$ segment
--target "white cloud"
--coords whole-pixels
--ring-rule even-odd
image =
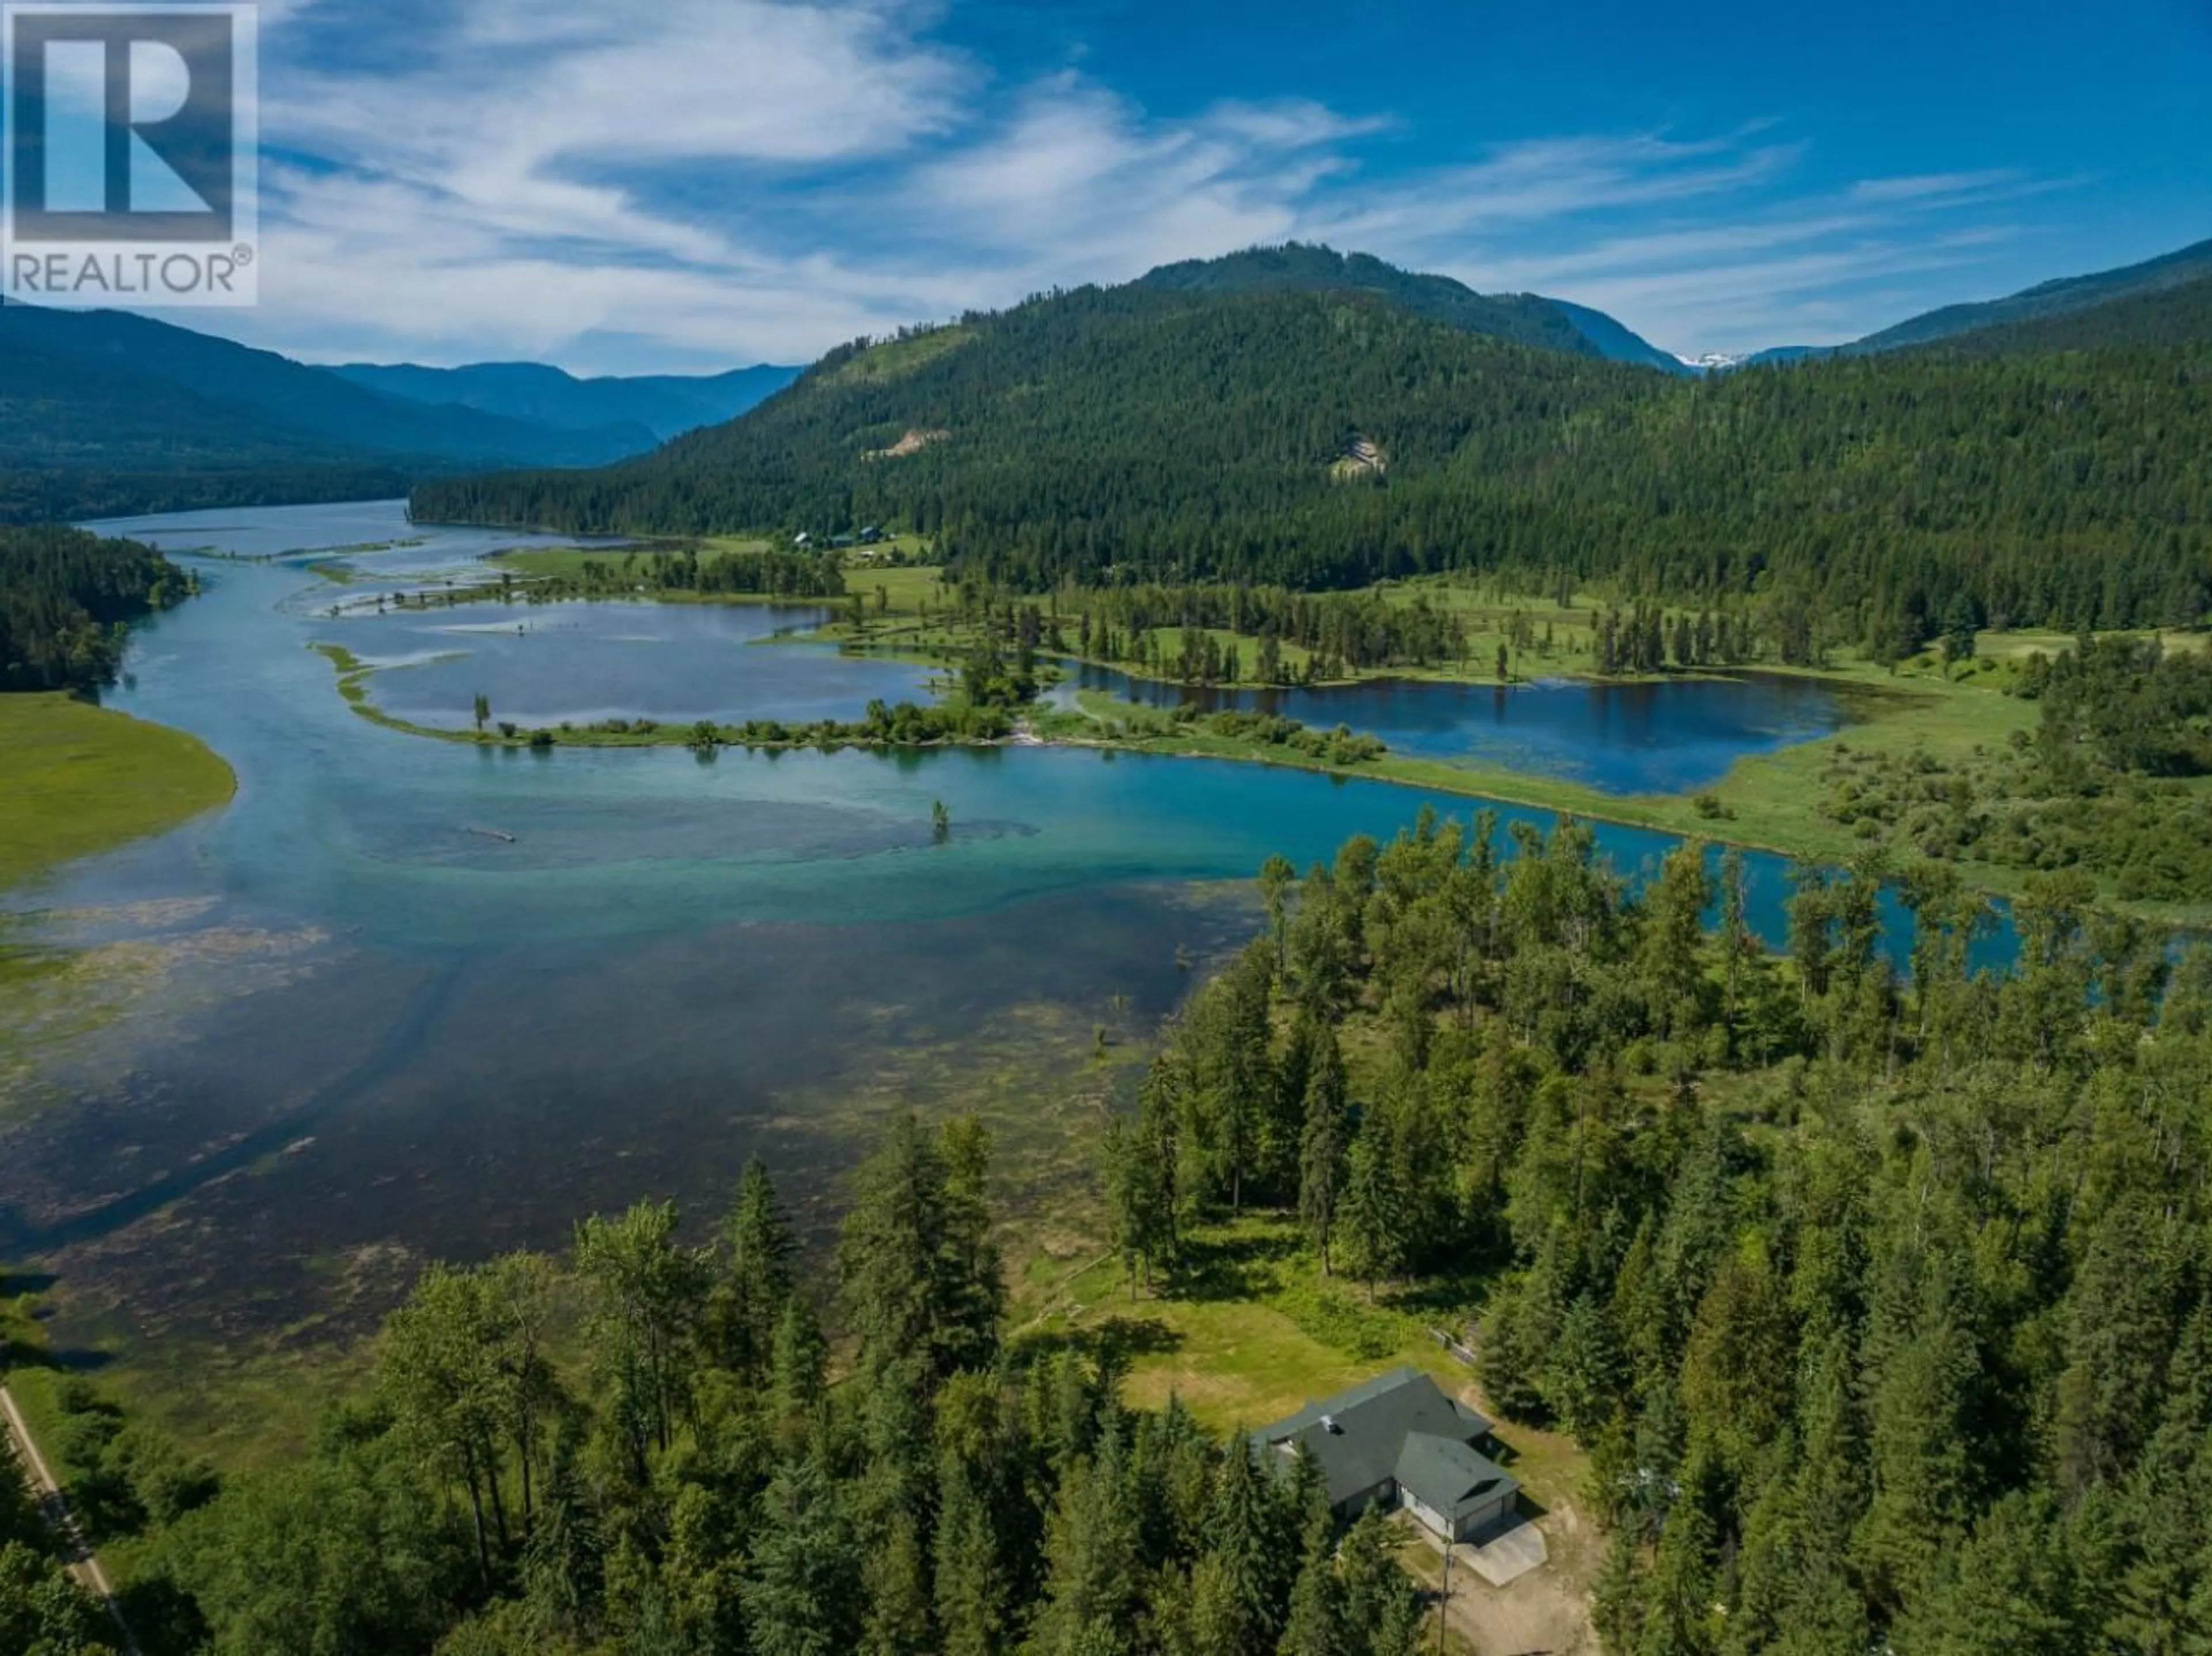
[[[270,122],[309,144],[329,143],[392,166],[479,170],[489,155],[495,163],[526,161],[537,168],[633,160],[815,163],[888,153],[951,125],[977,71],[951,53],[929,49],[904,30],[896,8],[863,4],[766,3],[760,0],[661,0],[653,7],[570,9],[530,0],[460,0],[451,27],[422,41],[422,60],[403,73],[368,76],[342,69],[289,68],[264,85]]]
[[[1379,241],[1435,247],[1485,233],[1607,210],[1647,207],[1742,191],[1771,181],[1786,169],[1797,153],[1794,145],[1743,145],[1727,138],[1685,143],[1648,133],[1539,139],[1504,144],[1475,164],[1436,169],[1378,193],[1380,199],[1354,204],[1327,222],[1328,234],[1360,246]]]
[[[1872,239],[1835,247],[1651,271],[1623,272],[1560,283],[1553,292],[1621,317],[1663,349],[1741,351],[1771,345],[1838,344],[1869,332],[1869,312],[1899,320],[1908,301],[1896,296],[1895,278],[1969,267],[1984,257],[1986,244],[1978,236],[1897,242]],[[1893,284],[1881,296],[1858,290],[1873,282]]]
[[[915,234],[934,226],[1029,287],[1084,280],[1125,278],[1158,263],[1283,238],[1299,229],[1302,204],[1347,164],[1327,146],[1373,126],[1343,119],[1310,105],[1221,107],[1184,121],[1154,121],[1130,102],[1070,75],[1030,89],[1002,128],[916,170],[892,208]]]
[[[1127,278],[1157,263],[1297,236],[1449,271],[1486,289],[1539,289],[1603,307],[1670,348],[1737,347],[1869,321],[1844,295],[1976,257],[1970,241],[1929,234],[1930,219],[2045,186],[2009,172],[1929,173],[1791,196],[1802,150],[1763,125],[1700,138],[1662,132],[1568,135],[1494,144],[1424,132],[1449,158],[1407,167],[1407,138],[1389,117],[1292,99],[1227,102],[1167,119],[1074,70],[1013,86],[930,36],[931,12],[898,0],[665,0],[653,8],[583,9],[535,0],[448,0],[395,51],[314,52],[317,28],[362,26],[337,0],[283,0],[264,7],[263,310],[231,322],[253,341],[317,357],[534,356],[598,369],[807,358],[836,340],[1073,282]]]
[[[1975,193],[2023,182],[2022,176],[2013,168],[1899,176],[1859,180],[1849,192],[1854,200],[1872,202],[1919,202],[1936,198]]]

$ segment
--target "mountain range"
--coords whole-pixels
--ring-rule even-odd
[[[605,469],[526,471],[425,483],[412,497],[425,518],[652,536],[741,532],[827,536],[877,523],[924,535],[959,576],[1024,590],[1223,582],[1319,591],[1457,568],[1499,575],[1526,590],[1770,595],[1804,630],[1826,614],[1878,650],[1916,645],[1956,602],[2022,625],[2193,625],[2212,603],[2212,275],[2172,285],[2113,282],[2087,307],[1820,361],[1692,377],[1620,361],[1550,301],[1489,301],[1459,284],[1316,249],[1291,247],[1174,267],[1121,287],[1053,291],[1010,309],[835,350],[760,408]]]
[[[417,482],[498,469],[587,468],[617,464],[744,416],[802,380],[801,369],[763,364],[715,374],[580,378],[541,363],[489,362],[459,368],[357,363],[319,368],[127,313],[64,313],[11,305],[0,311],[0,519],[27,519],[401,492]],[[1483,295],[1452,277],[1404,271],[1369,255],[1295,243],[1159,266],[1120,291],[1180,309],[1317,295],[1410,317],[1457,335],[1549,355],[1697,377],[1755,365],[1936,349],[1988,355],[2203,338],[2212,253],[2211,240],[2134,266],[2045,283],[2007,298],[1930,312],[1841,347],[1782,347],[1743,359],[1678,360],[1601,311],[1535,294]],[[952,329],[920,331],[896,352],[849,356],[845,373],[882,378],[887,365],[945,350],[994,320],[974,315]],[[883,438],[886,450],[908,439],[902,429]]]
[[[1948,306],[1923,314],[1838,346],[1784,346],[1761,350],[1741,359],[1744,365],[1791,362],[1838,355],[1864,355],[1934,344],[2008,325],[2067,316],[2140,295],[2154,295],[2212,278],[2212,239],[2145,261],[2100,272],[2051,280],[1999,299]]]
[[[642,433],[649,441],[635,442],[638,448],[737,417],[789,384],[802,370],[797,367],[762,364],[714,374],[577,378],[556,367],[530,362],[490,362],[450,368],[400,365],[346,364],[330,370],[347,381],[420,404],[453,405],[562,431]]]
[[[1137,287],[1202,295],[1289,292],[1364,294],[1459,332],[1485,335],[1525,345],[1681,370],[1678,362],[1603,313],[1530,294],[1484,295],[1449,276],[1409,272],[1364,253],[1344,254],[1325,247],[1295,242],[1158,267],[1139,279]]]
[[[591,466],[644,452],[676,432],[732,417],[789,381],[798,370],[763,367],[709,376],[578,381],[557,369],[519,364],[447,370],[410,368],[327,369],[130,313],[66,311],[11,305],[0,308],[0,520],[37,521],[209,506],[397,495],[423,478],[503,466]]]

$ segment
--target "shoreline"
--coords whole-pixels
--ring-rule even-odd
[[[1847,826],[1803,813],[1785,828],[1772,810],[1759,811],[1753,801],[1804,795],[1808,769],[1826,755],[1941,699],[1937,693],[1802,670],[1786,670],[1793,677],[1820,679],[1849,701],[1887,701],[1892,707],[1819,738],[1737,758],[1723,777],[1692,793],[1616,795],[1567,778],[1389,753],[1347,765],[1282,746],[1233,740],[1200,729],[1126,738],[1066,728],[1039,730],[1027,724],[1005,738],[945,738],[902,744],[860,736],[749,742],[734,739],[735,726],[715,724],[715,745],[751,752],[823,751],[924,752],[957,748],[1053,747],[1261,765],[1449,795],[1482,805],[1538,811],[1784,857],[1842,866],[1867,847]],[[541,742],[520,728],[515,735],[420,725],[384,712],[369,699],[366,681],[375,671],[340,644],[309,645],[337,669],[337,687],[356,715],[400,733],[459,745],[549,752],[562,748],[698,749],[697,725],[661,724],[648,731],[550,730]],[[2180,931],[2212,928],[2212,905],[2161,904],[2100,896],[2106,907]],[[2018,897],[2032,871],[1984,862],[1948,861],[1971,889],[2000,899]],[[1085,708],[1078,715],[1096,728],[1115,716]],[[1135,703],[1112,703],[1136,715],[1156,711]]]
[[[1486,764],[1388,753],[1349,764],[1287,746],[1228,738],[1196,726],[1109,737],[1101,726],[1161,715],[1143,702],[1102,703],[1113,709],[1017,714],[1024,728],[1006,736],[941,735],[905,743],[875,739],[839,720],[796,728],[783,740],[744,739],[738,725],[704,721],[629,728],[515,729],[513,734],[421,724],[377,708],[367,689],[373,668],[341,644],[310,645],[334,666],[340,694],[360,717],[403,734],[461,745],[547,752],[555,747],[681,747],[705,752],[728,746],[765,752],[1048,746],[1210,758],[1388,783],[1500,807],[1564,813],[1602,823],[1841,867],[1876,843],[1819,808],[1834,765],[1847,753],[1975,754],[2032,724],[2032,705],[2000,692],[2011,681],[2014,654],[2001,649],[1962,679],[1916,661],[1887,671],[1869,662],[1794,666],[1757,662],[1637,674],[1597,674],[1565,661],[1499,682],[1442,666],[1395,667],[1362,676],[1314,681],[1310,688],[1448,683],[1477,690],[1517,691],[1547,683],[1599,687],[1771,677],[1817,685],[1838,700],[1848,721],[1827,734],[1738,758],[1723,775],[1701,788],[1674,794],[1616,794],[1567,778]],[[840,600],[744,594],[635,591],[570,594],[550,601],[728,604],[814,610],[821,624],[759,642],[823,644],[872,657],[942,669],[957,639],[907,636],[913,618],[903,605],[880,621],[890,636],[872,637],[864,620],[856,636],[830,611]],[[1053,655],[1072,671],[1088,666],[1116,673],[1132,684],[1242,697],[1309,685],[1193,685],[1135,663],[1103,661],[1063,648]],[[2121,898],[2100,884],[2100,905],[2156,924],[2193,932],[2212,928],[2212,904]],[[1942,858],[1972,889],[1999,898],[2019,896],[2033,870],[1989,861]],[[500,599],[495,580],[422,589],[452,605]],[[552,579],[539,575],[514,584],[512,597]],[[908,581],[935,573],[923,566],[900,567]],[[326,561],[340,563],[355,548],[332,548]],[[478,565],[497,570],[500,560],[488,555]],[[1110,692],[1080,690],[1086,701]]]
[[[33,886],[68,864],[167,833],[228,804],[238,793],[238,776],[227,759],[191,732],[53,691],[12,691],[0,696],[0,743],[9,753],[9,788],[0,807],[0,892],[12,893]]]

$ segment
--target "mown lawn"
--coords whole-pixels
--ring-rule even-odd
[[[1375,1292],[1341,1277],[1324,1280],[1293,1219],[1268,1212],[1207,1227],[1189,1239],[1188,1263],[1166,1288],[1132,1296],[1118,1263],[1109,1261],[1048,1288],[1039,1269],[1026,1284],[1028,1302],[1041,1311],[1026,1331],[1030,1338],[1078,1337],[1116,1354],[1127,1365],[1122,1396],[1132,1407],[1158,1408],[1172,1395],[1211,1429],[1256,1428],[1402,1364],[1425,1370],[1451,1392],[1479,1395],[1472,1372],[1427,1334],[1431,1326],[1458,1331],[1481,1300],[1482,1283],[1455,1282]],[[1574,1501],[1587,1472],[1587,1457],[1570,1439],[1508,1422],[1499,1430],[1516,1474],[1545,1509]]]

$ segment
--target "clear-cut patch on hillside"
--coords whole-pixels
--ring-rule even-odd
[[[1367,476],[1381,475],[1389,470],[1388,458],[1378,444],[1365,435],[1355,435],[1346,443],[1343,454],[1331,466],[1331,478],[1337,481],[1347,481]]]
[[[924,429],[909,428],[896,443],[885,448],[866,452],[864,458],[873,460],[901,458],[918,453],[932,444],[949,438],[951,434],[945,429]]]

